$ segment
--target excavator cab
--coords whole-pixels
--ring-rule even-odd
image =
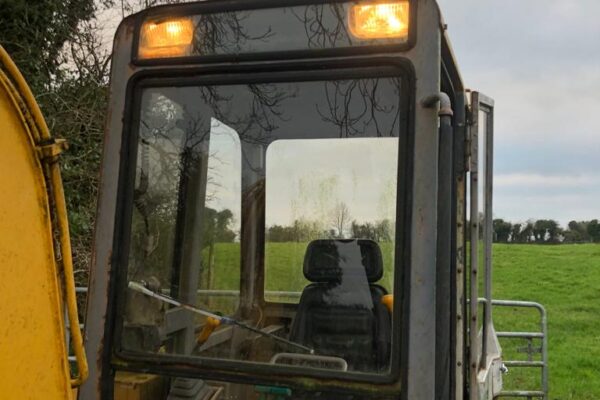
[[[433,0],[339,1],[218,0],[151,8],[123,20],[115,36],[109,106],[85,332],[91,377],[79,393],[81,399],[435,399],[491,399],[500,393],[502,359],[491,315],[491,227],[493,100],[464,88],[437,4]]]

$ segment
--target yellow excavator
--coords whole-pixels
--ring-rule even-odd
[[[25,80],[4,49],[0,47],[0,309],[2,327],[0,337],[0,391],[2,399],[73,399],[72,388],[78,386],[86,379],[88,372],[78,318],[68,225],[64,195],[58,163],[58,158],[65,145],[65,141],[52,137],[36,102]],[[70,346],[76,357],[76,370],[73,378],[66,354]],[[71,340],[67,341],[66,326],[69,326]]]

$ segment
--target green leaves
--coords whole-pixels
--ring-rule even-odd
[[[9,53],[20,69],[34,91],[38,96],[49,88],[57,77],[62,60],[62,50],[65,43],[75,37],[81,22],[89,20],[93,17],[95,10],[94,0],[38,0],[34,2],[25,0],[0,0],[0,43]]]
[[[85,282],[91,251],[105,111],[107,103],[108,54],[99,46],[99,31],[94,30],[93,20],[98,5],[92,0],[0,0],[0,42],[15,61],[31,88],[43,112],[51,132],[55,136],[67,138],[70,149],[63,154],[61,160],[62,173],[69,216],[75,270],[84,273],[76,275],[79,283]]]

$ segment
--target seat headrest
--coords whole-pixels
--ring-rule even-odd
[[[381,250],[376,242],[368,239],[323,239],[310,242],[307,248],[304,261],[303,270],[306,279],[312,282],[331,282],[340,281],[344,273],[351,273],[351,270],[365,271],[368,282],[375,282],[382,278],[383,272],[383,264]]]

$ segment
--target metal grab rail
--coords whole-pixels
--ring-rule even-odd
[[[65,319],[71,325],[78,323],[78,316],[73,268],[69,229],[65,199],[59,166],[57,158],[65,142],[56,140],[51,134],[39,107],[26,81],[17,67],[4,49],[0,45],[0,63],[14,86],[13,91],[17,98],[22,100],[23,104],[17,104],[17,109],[28,109],[27,123],[32,133],[32,138],[35,142],[40,158],[48,160],[43,168],[45,179],[51,182],[52,191],[48,193],[49,198],[53,198],[56,220],[52,223],[57,225],[58,231],[57,239],[61,257],[62,277],[64,286],[62,294],[66,310]],[[78,375],[69,379],[72,387],[80,386],[88,377],[88,366],[80,329],[73,328],[70,333],[73,341],[72,345],[78,369]]]
[[[67,316],[67,310],[65,310],[65,327],[67,328],[65,332],[66,341],[65,343],[67,344],[69,353],[68,356],[68,362],[72,363],[76,362],[76,357],[73,355],[71,355],[71,349],[70,345],[71,335],[70,333],[71,329],[71,325]],[[75,294],[77,295],[83,293],[87,293],[89,288],[85,287],[75,287]],[[83,331],[84,325],[83,323],[79,323],[79,327],[81,332]]]
[[[528,368],[541,368],[541,390],[507,390],[500,393],[496,398],[505,397],[519,397],[531,399],[535,398],[548,399],[548,369],[547,336],[547,316],[545,308],[540,304],[535,302],[521,301],[492,300],[492,306],[503,307],[510,307],[529,308],[536,309],[540,315],[540,332],[497,332],[498,338],[517,339],[527,339],[528,343],[528,349],[532,349],[532,345],[533,339],[541,339],[541,361],[533,361],[531,351],[528,351],[528,361],[514,360],[505,360],[504,363],[507,367]]]

